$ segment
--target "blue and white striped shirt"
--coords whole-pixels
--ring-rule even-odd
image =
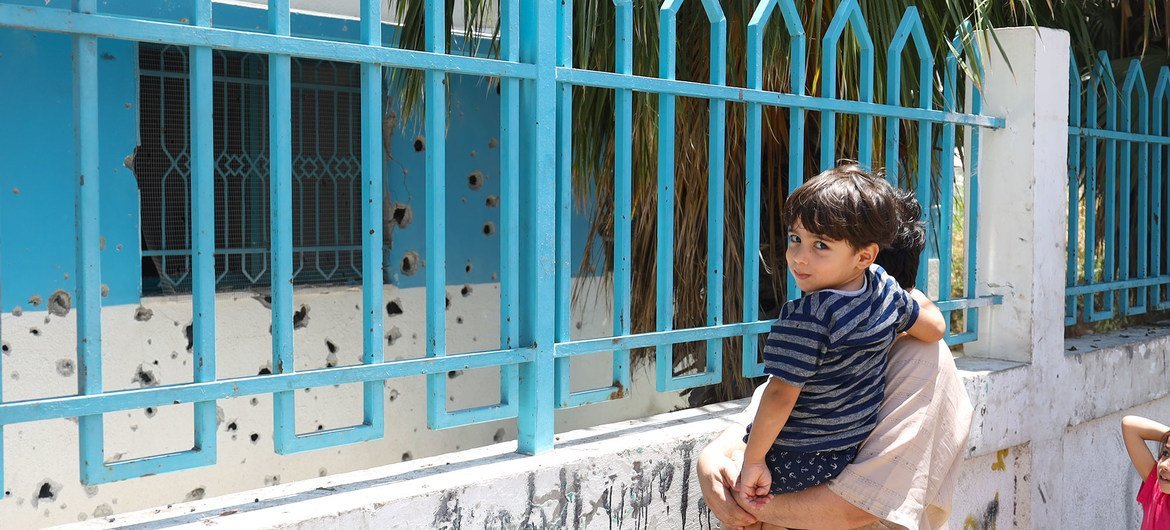
[[[889,349],[898,333],[908,330],[918,318],[918,303],[879,266],[873,264],[864,274],[866,283],[861,290],[850,292],[827,290],[813,292],[785,304],[766,341],[763,355],[766,373],[785,383],[802,388],[791,414],[775,443],[780,449],[799,451],[826,451],[846,449],[860,444],[876,426],[878,410],[884,395],[884,379]]]

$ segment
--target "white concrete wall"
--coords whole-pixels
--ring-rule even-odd
[[[440,431],[426,428],[425,378],[415,377],[385,381],[386,435],[382,440],[282,457],[273,453],[271,395],[259,395],[218,402],[218,465],[92,487],[82,487],[78,475],[78,439],[75,419],[10,425],[4,429],[6,499],[0,502],[0,528],[27,528],[75,521],[441,454],[516,439],[515,419]],[[103,377],[106,390],[188,382],[192,379],[185,327],[192,321],[190,296],[145,298],[141,308],[126,305],[103,310]],[[9,401],[76,393],[75,312],[60,317],[46,312],[43,300],[40,306],[2,315],[4,398]],[[355,288],[297,288],[296,307],[309,309],[303,326],[294,330],[297,370],[360,363],[360,290]],[[217,296],[218,378],[254,375],[271,367],[270,311],[260,299],[247,293],[230,293]],[[181,405],[106,414],[105,418],[107,461],[189,449],[193,438],[191,405]],[[499,340],[499,284],[478,284],[464,297],[459,286],[449,287],[448,342],[451,353],[495,349]],[[650,367],[635,368],[633,390],[627,399],[558,412],[555,425],[558,432],[649,415],[686,406],[677,394],[656,394]],[[298,430],[328,429],[361,422],[361,388],[360,384],[296,391]],[[399,301],[404,313],[392,317],[383,311],[386,335],[401,335],[385,347],[387,360],[422,357],[425,322],[424,290],[386,287],[385,301]],[[448,381],[451,410],[498,401],[498,369],[458,372]],[[608,335],[612,327],[607,300],[574,308],[575,338]],[[609,385],[609,355],[596,354],[574,362],[574,389]]]

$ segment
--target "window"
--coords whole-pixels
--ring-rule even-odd
[[[292,62],[293,254],[294,280],[297,284],[349,284],[361,282],[361,222],[360,69],[352,64],[294,58]],[[269,160],[267,81],[267,56],[216,51],[214,57],[214,101],[216,276],[217,291],[264,288],[270,283]],[[141,44],[139,52],[140,142],[133,166],[140,190],[143,255],[143,290],[145,294],[185,293],[191,291],[190,184],[190,157],[187,48]]]

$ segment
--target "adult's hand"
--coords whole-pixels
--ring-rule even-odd
[[[733,491],[740,469],[740,461],[732,458],[735,449],[734,445],[726,442],[738,442],[740,453],[744,447],[733,432],[727,440],[732,428],[722,434],[710,443],[700,454],[696,465],[696,469],[702,494],[710,510],[725,528],[737,529],[757,523],[757,519],[742,508],[736,501]]]

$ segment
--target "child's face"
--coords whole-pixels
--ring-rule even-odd
[[[864,284],[862,273],[873,262],[878,250],[878,245],[872,244],[857,250],[845,240],[834,240],[806,231],[799,220],[795,220],[789,231],[786,258],[788,268],[795,278],[798,287],[806,293],[825,289],[854,290],[861,288]]]
[[[1157,457],[1157,464],[1156,469],[1158,476],[1158,485],[1163,494],[1170,494],[1170,442],[1168,442],[1161,447]]]

